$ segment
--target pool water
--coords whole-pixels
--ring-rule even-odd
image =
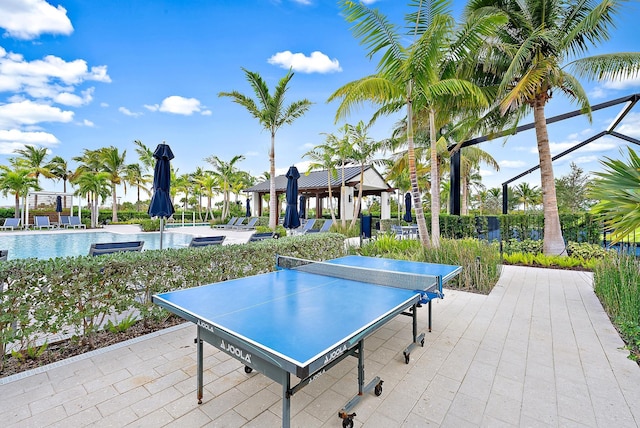
[[[116,234],[108,232],[88,232],[86,233],[42,233],[14,235],[4,234],[0,235],[0,249],[9,249],[8,259],[36,258],[41,259],[50,259],[48,258],[88,255],[92,243],[136,241],[144,241],[143,250],[149,250],[160,249],[160,232],[154,232],[131,234]],[[177,233],[163,233],[163,248],[183,248],[190,243],[193,235]]]

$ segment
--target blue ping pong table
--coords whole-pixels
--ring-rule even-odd
[[[278,256],[274,272],[154,295],[152,302],[197,325],[197,398],[200,405],[203,397],[203,342],[207,342],[244,364],[246,374],[256,370],[282,385],[282,426],[290,427],[290,399],[296,392],[316,379],[348,356],[358,357],[358,393],[338,413],[344,427],[352,427],[355,413],[349,413],[365,394],[373,390],[376,395],[381,395],[383,381],[377,376],[365,385],[364,360],[364,339],[395,317],[401,315],[413,316],[413,341],[404,351],[405,362],[409,363],[411,350],[418,345],[424,345],[424,334],[417,334],[417,308],[424,303],[429,303],[429,329],[431,322],[431,299],[443,297],[442,285],[460,273],[462,267],[357,256],[351,256],[320,262]],[[301,379],[292,387],[291,374]]]

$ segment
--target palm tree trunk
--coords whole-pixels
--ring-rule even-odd
[[[114,183],[112,186],[113,201],[112,206],[112,222],[116,223],[118,221],[117,212],[117,203],[116,186]]]
[[[278,202],[276,194],[275,177],[275,134],[273,131],[271,134],[271,145],[269,153],[270,171],[270,196],[269,225],[270,229],[275,231],[277,226],[277,213],[276,209]]]
[[[336,224],[336,220],[333,207],[333,201],[331,183],[331,173],[328,168],[328,186],[329,204],[330,212],[333,223]]]
[[[439,248],[440,240],[439,218],[440,208],[440,188],[438,168],[437,146],[435,124],[435,112],[431,108],[429,112],[431,151],[430,163],[431,173],[431,223],[432,227],[431,232],[431,240],[433,248]]]
[[[468,191],[469,191],[467,182],[466,177],[462,176],[460,177],[461,183],[461,194],[461,215],[467,215],[468,213],[468,202],[467,204],[468,196]]]
[[[429,248],[430,246],[430,240],[423,209],[418,183],[416,167],[414,139],[413,129],[412,94],[412,84],[410,80],[407,90],[407,132],[408,152],[409,174],[413,202],[420,239],[423,246]]]
[[[534,110],[534,119],[540,164],[543,212],[544,212],[544,228],[543,251],[544,255],[566,255],[565,245],[560,224],[557,201],[554,176],[545,115],[544,108],[545,99],[536,99]]]
[[[354,208],[354,213],[350,227],[354,227],[359,214],[360,213],[362,197],[363,189],[362,190],[364,178],[364,167],[362,164],[361,166],[360,182],[359,186],[358,195],[358,199]]]

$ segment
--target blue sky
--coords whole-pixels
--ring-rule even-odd
[[[93,0],[1,0],[0,9],[0,164],[7,164],[15,149],[27,144],[48,147],[51,157],[58,155],[68,160],[84,151],[112,145],[126,151],[128,164],[137,161],[133,140],[140,140],[151,148],[166,140],[176,156],[173,163],[179,174],[192,172],[196,167],[209,168],[204,158],[213,154],[226,161],[239,154],[247,157],[238,166],[257,176],[268,170],[269,136],[245,110],[217,93],[235,90],[254,96],[240,67],[260,73],[272,89],[291,66],[295,72],[287,96],[288,102],[306,98],[314,103],[306,115],[278,132],[276,139],[276,167],[283,172],[292,164],[301,164],[303,153],[324,141],[323,133],[336,132],[342,123],[334,124],[335,104],[325,103],[330,94],[343,84],[375,72],[375,62],[367,60],[364,49],[352,35],[335,0],[249,0],[245,1]],[[502,167],[499,173],[482,170],[486,187],[494,187],[538,163],[533,130],[508,139],[485,143],[481,147],[492,154]],[[549,127],[552,149],[555,154],[606,128],[622,106],[595,113],[591,124],[583,117]],[[588,172],[599,168],[598,159],[608,156],[617,158],[623,142],[607,136],[556,163],[556,177],[566,173],[571,160]],[[602,45],[600,52],[638,51],[635,28],[640,14],[640,4],[631,1],[618,22],[612,40]],[[593,104],[640,91],[640,77],[623,82],[584,83]],[[395,0],[369,2],[400,25],[407,3]],[[617,130],[640,139],[640,107],[636,107]],[[576,109],[559,95],[547,107],[547,117]],[[387,118],[376,124],[370,133],[373,138],[387,138],[396,118]],[[350,123],[369,119],[371,109],[362,109],[346,120]],[[61,190],[62,186],[41,178],[44,190]],[[539,184],[538,172],[521,179],[535,185]],[[454,10],[459,11],[466,2],[454,1]],[[125,199],[134,200],[135,192],[129,191]]]

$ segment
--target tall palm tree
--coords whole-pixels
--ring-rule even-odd
[[[279,81],[272,97],[265,82],[259,74],[242,68],[249,83],[254,91],[257,101],[236,91],[228,92],[220,92],[219,96],[230,97],[236,103],[244,107],[252,116],[258,120],[263,128],[270,132],[271,142],[269,153],[270,169],[270,204],[269,227],[275,231],[277,224],[277,201],[275,183],[275,136],[281,126],[292,123],[298,118],[304,115],[312,104],[309,100],[305,99],[294,102],[285,107],[284,104],[287,87],[294,74],[291,70]]]
[[[207,208],[205,214],[204,220],[207,221],[210,215],[211,220],[215,220],[214,214],[212,208],[212,200],[215,195],[219,189],[219,182],[217,176],[211,171],[204,171],[203,175],[199,179],[198,183],[202,190],[204,196],[207,197]]]
[[[618,78],[634,75],[640,68],[640,53],[605,54],[588,56],[589,51],[610,38],[611,29],[615,26],[614,19],[620,12],[624,0],[578,1],[550,0],[470,0],[467,13],[483,12],[494,12],[508,17],[508,21],[497,34],[491,49],[480,57],[486,58],[486,69],[494,72],[502,78],[497,93],[499,113],[520,117],[533,112],[540,167],[544,217],[544,237],[543,250],[545,254],[566,254],[559,218],[554,176],[546,121],[545,108],[554,93],[561,93],[580,106],[583,111],[590,114],[590,105],[587,95],[577,78],[595,79]]]
[[[13,152],[22,156],[15,159],[15,160],[19,166],[29,169],[31,176],[35,178],[36,182],[39,187],[39,177],[42,175],[48,178],[52,178],[53,176],[49,170],[45,161],[49,151],[45,148],[40,148],[30,145],[25,145],[23,149],[17,149]],[[34,201],[36,208],[38,205],[38,200],[36,194]]]
[[[329,207],[331,218],[335,225],[336,221],[333,204],[332,186],[331,185],[332,178],[337,177],[337,169],[336,171],[337,161],[334,149],[330,141],[336,138],[334,134],[325,134],[327,143],[316,146],[312,149],[303,154],[303,157],[308,157],[310,161],[308,168],[305,174],[307,175],[314,170],[327,170],[327,176],[328,193],[329,203]]]
[[[53,180],[61,180],[63,184],[63,192],[67,194],[67,183],[73,175],[73,171],[70,170],[68,163],[65,159],[60,156],[54,156],[51,160],[46,166],[52,176]],[[66,195],[64,198],[64,206],[66,206]]]
[[[503,18],[495,16],[483,16],[471,21],[456,33],[449,9],[450,0],[415,1],[410,2],[411,12],[404,16],[412,41],[407,47],[402,44],[405,37],[385,16],[361,3],[341,0],[343,11],[348,22],[354,23],[353,32],[367,47],[369,58],[381,53],[376,73],[345,85],[332,94],[329,100],[340,98],[341,102],[336,113],[336,120],[345,117],[354,106],[367,100],[382,105],[374,117],[406,108],[408,156],[411,188],[421,242],[425,246],[439,246],[439,183],[431,183],[432,233],[431,244],[427,230],[416,171],[414,140],[414,111],[424,110],[428,112],[431,145],[432,179],[439,177],[437,169],[437,151],[438,131],[446,122],[436,123],[436,115],[453,111],[454,104],[479,106],[486,103],[485,95],[475,84],[456,76],[458,65],[464,57],[473,56],[481,44],[481,35],[489,35]]]
[[[5,197],[10,194],[14,195],[15,201],[14,218],[20,218],[20,197],[26,199],[28,192],[32,190],[41,190],[36,178],[32,176],[32,172],[30,169],[22,168],[17,168],[13,169],[3,165],[0,165],[0,191]]]
[[[363,190],[365,166],[371,163],[382,163],[378,160],[374,160],[373,157],[382,148],[382,143],[378,141],[374,141],[368,134],[369,126],[366,126],[363,121],[359,121],[356,125],[348,125],[348,131],[349,139],[352,144],[351,156],[354,162],[360,166],[360,181],[357,200],[356,204],[354,208],[354,213],[350,227],[354,227],[362,204]]]
[[[593,174],[597,177],[590,191],[590,196],[600,201],[591,209],[603,218],[608,226],[614,229],[613,240],[615,242],[622,240],[630,234],[635,233],[640,226],[640,178],[640,156],[628,146],[628,161],[611,159],[607,157],[602,163],[604,170]]]
[[[221,217],[224,220],[229,214],[230,210],[229,206],[230,200],[231,183],[234,175],[237,171],[236,163],[245,159],[244,155],[236,155],[228,162],[222,160],[217,156],[213,155],[203,159],[207,162],[211,164],[214,168],[213,174],[217,177],[221,190],[223,193],[223,207]]]
[[[518,201],[523,204],[523,209],[525,213],[527,212],[529,207],[533,205],[534,206],[538,204],[540,200],[541,194],[540,189],[536,186],[530,186],[528,183],[524,182],[517,185],[514,189],[514,193]]]
[[[112,146],[99,149],[99,157],[102,163],[102,171],[107,172],[109,176],[109,180],[111,184],[112,208],[112,222],[118,222],[117,211],[117,185],[122,184],[125,186],[125,193],[126,191],[126,182],[123,181],[123,176],[127,170],[127,166],[125,162],[126,154],[126,149],[121,154],[117,147]]]
[[[154,169],[156,160],[153,156],[153,151],[148,147],[138,140],[134,140],[134,143],[136,146],[135,150],[138,155],[139,162],[143,167],[145,171],[149,171]]]

